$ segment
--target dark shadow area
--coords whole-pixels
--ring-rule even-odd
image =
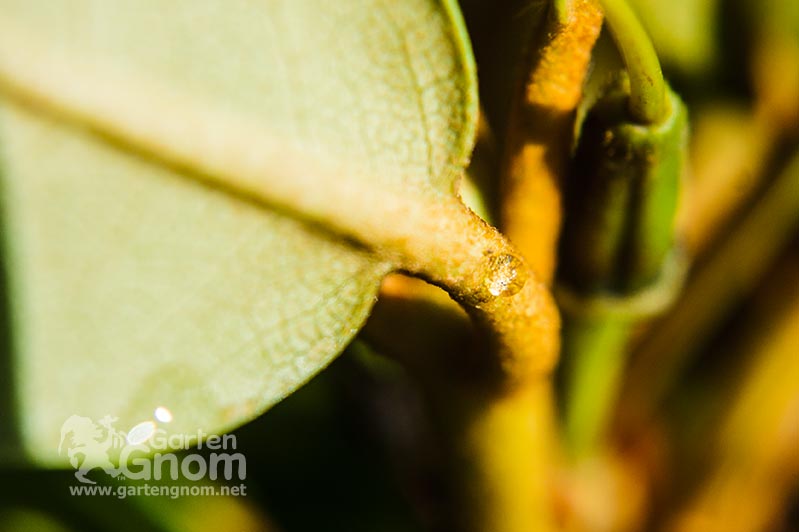
[[[422,530],[405,495],[398,489],[387,450],[375,432],[374,419],[368,410],[377,400],[369,383],[370,377],[348,351],[327,369],[264,415],[234,432],[240,449],[247,457],[249,500],[263,509],[282,531],[374,532],[411,532]]]

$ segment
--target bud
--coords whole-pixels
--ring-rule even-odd
[[[571,289],[583,294],[606,292],[622,295],[635,292],[656,282],[675,242],[674,225],[687,138],[687,115],[684,103],[669,89],[667,93],[664,118],[651,124],[637,123],[628,112],[629,88],[617,86],[609,90],[589,111],[583,124],[570,175],[565,188],[566,213],[560,248],[560,281]]]

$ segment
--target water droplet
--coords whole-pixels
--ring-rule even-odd
[[[159,421],[163,423],[168,423],[172,421],[173,417],[171,411],[167,408],[163,406],[158,406],[154,412],[154,417]]]
[[[144,421],[131,428],[126,437],[129,444],[136,445],[143,443],[152,437],[156,430],[156,426],[154,422],[150,421]]]
[[[489,264],[489,272],[485,279],[485,284],[490,294],[496,297],[501,296],[509,296],[518,292],[524,285],[526,279],[520,273],[522,271],[522,262],[518,257],[508,254],[502,254],[495,256],[491,256]]]

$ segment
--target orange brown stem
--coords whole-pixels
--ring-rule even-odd
[[[545,42],[535,47],[529,75],[525,80],[510,117],[505,166],[503,173],[504,182],[501,223],[504,230],[543,281],[551,284],[556,264],[556,244],[562,218],[560,192],[561,180],[566,168],[572,143],[575,111],[580,99],[592,51],[602,25],[602,12],[596,0],[575,0],[563,23],[551,17],[540,34]]]

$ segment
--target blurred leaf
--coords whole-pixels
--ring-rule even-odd
[[[0,0],[0,89],[7,93],[0,109],[0,186],[9,269],[16,376],[24,444],[36,461],[56,462],[60,426],[71,415],[120,417],[115,427],[123,430],[152,417],[155,407],[166,406],[175,418],[166,428],[173,433],[220,432],[254,418],[330,362],[362,325],[389,264],[296,218],[342,221],[344,226],[392,224],[380,218],[382,202],[412,203],[413,198],[451,196],[472,145],[477,103],[473,68],[456,7],[448,0],[417,0],[377,6],[368,1],[193,1],[122,0],[117,2]]]
[[[652,38],[662,61],[689,75],[700,76],[707,70],[713,67],[718,55],[717,32],[717,20],[720,9],[718,0],[679,0],[672,2],[660,2],[656,0],[632,0],[631,2]]]

